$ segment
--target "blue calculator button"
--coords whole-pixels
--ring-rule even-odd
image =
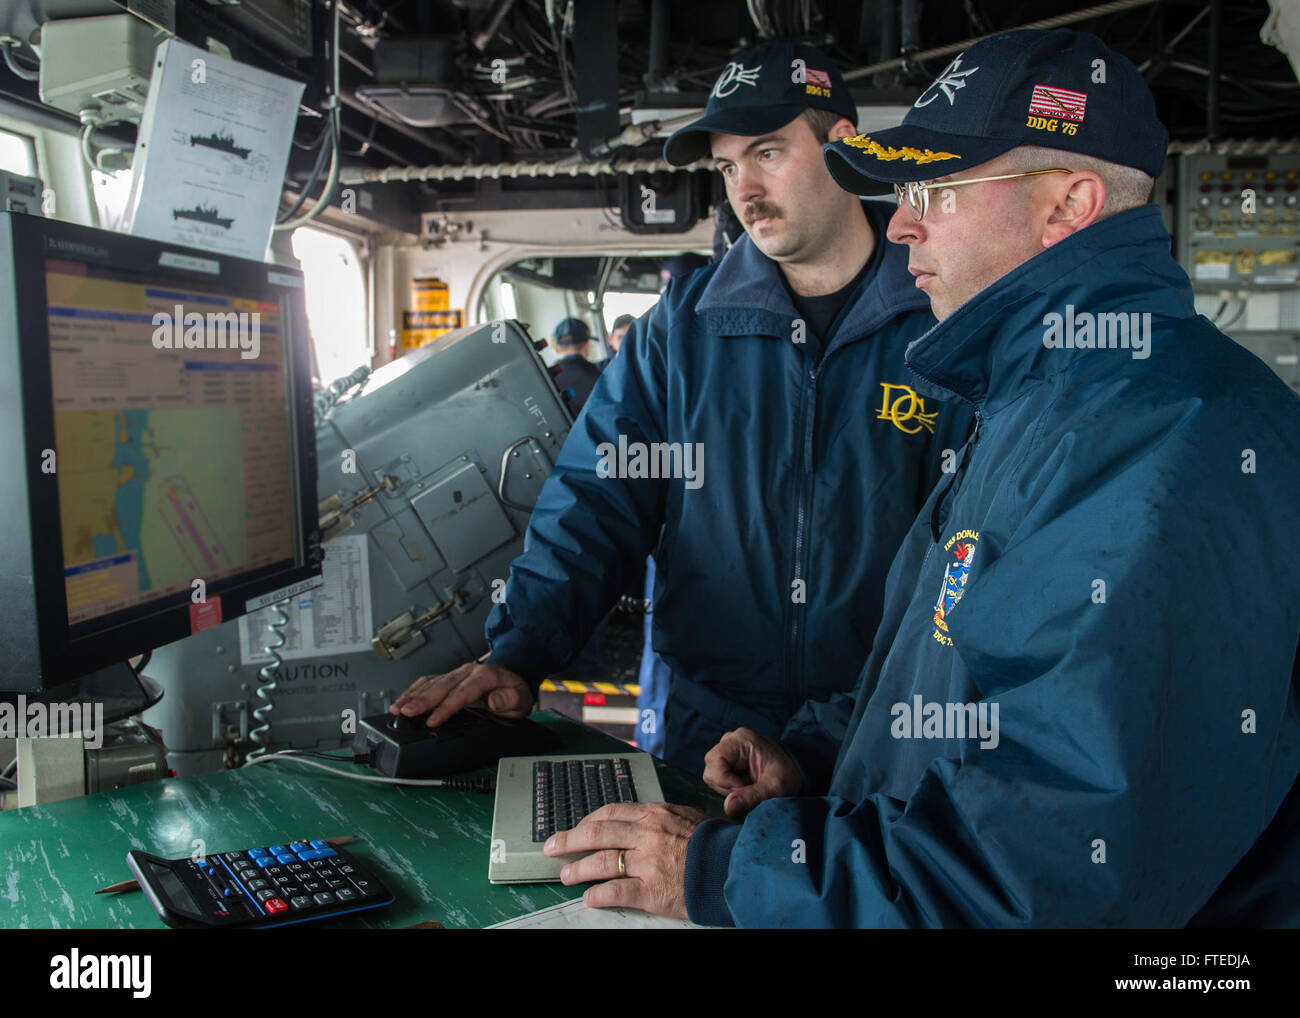
[[[290,853],[282,855],[276,857],[276,862],[281,865],[283,865],[298,861],[298,857]]]
[[[194,861],[196,865],[201,868],[205,868],[211,865],[206,858],[200,858]]]
[[[262,858],[270,856],[271,854],[267,849],[261,848],[248,849],[247,855],[255,859]]]
[[[331,847],[327,841],[317,839],[310,842],[311,848],[318,850],[326,850]]]
[[[303,842],[293,842],[289,847],[292,852],[299,853],[310,850],[311,846],[307,843]]]
[[[309,850],[305,851],[299,852],[298,857],[302,862],[306,862],[324,857],[324,852],[317,850]]]
[[[331,848],[328,848],[317,851],[317,858],[326,858],[337,857],[338,853]]]
[[[284,845],[274,845],[269,847],[269,852],[274,855],[279,855],[288,853],[289,851],[288,847]]]
[[[259,868],[265,868],[276,864],[277,860],[273,857],[269,856],[259,856],[254,860]]]

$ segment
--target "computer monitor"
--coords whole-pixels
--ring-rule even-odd
[[[0,216],[0,446],[11,458],[8,477],[0,482],[0,693],[39,692],[85,676],[312,586],[319,578],[321,557],[308,340],[300,271],[20,214]]]

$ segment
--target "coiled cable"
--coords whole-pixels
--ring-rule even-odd
[[[256,747],[246,756],[249,761],[254,760],[267,755],[270,742],[271,721],[270,714],[274,707],[272,696],[277,686],[278,671],[282,666],[284,660],[278,650],[288,642],[283,628],[291,620],[283,608],[292,602],[289,597],[271,606],[278,618],[268,623],[272,632],[278,638],[278,642],[267,644],[263,649],[272,658],[258,672],[259,684],[255,693],[263,703],[252,712],[257,724],[249,733],[249,738]]]

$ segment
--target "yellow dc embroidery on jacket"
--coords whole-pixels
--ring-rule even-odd
[[[923,428],[933,434],[939,411],[926,413],[924,400],[910,386],[893,383],[880,383],[883,390],[881,405],[877,413],[877,419],[890,421],[900,430],[908,434],[918,434]],[[915,426],[907,427],[908,422],[915,422]]]
[[[883,146],[865,134],[843,139],[845,144],[863,150],[881,161],[893,161],[901,159],[905,161],[914,161],[920,165],[938,161],[963,158],[956,154],[909,147],[896,148]]]

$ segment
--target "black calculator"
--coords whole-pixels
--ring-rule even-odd
[[[395,898],[374,873],[349,852],[321,840],[295,842],[192,858],[170,860],[135,850],[128,853],[127,863],[160,918],[170,926],[181,928],[275,927],[363,911],[392,903]]]

